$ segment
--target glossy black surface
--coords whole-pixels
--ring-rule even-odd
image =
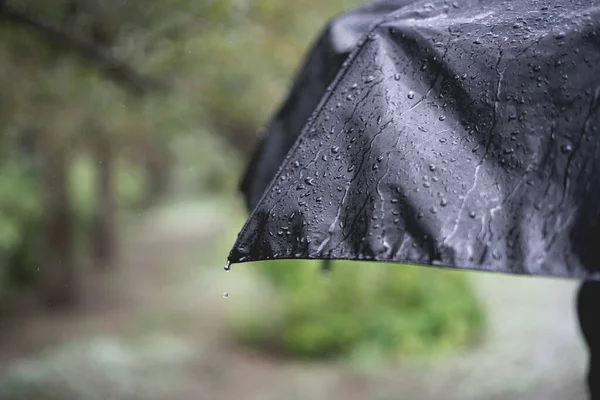
[[[368,259],[515,273],[597,279],[600,256],[600,8],[591,1],[533,1],[517,0],[508,2],[474,1],[381,2],[333,20],[313,49],[286,103],[274,120],[247,173],[243,188],[253,212],[229,255],[231,263],[276,258]]]

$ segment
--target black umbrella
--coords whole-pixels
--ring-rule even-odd
[[[535,2],[520,0],[507,3],[454,2],[412,3],[382,17],[376,11],[366,15],[379,20],[345,62],[289,151],[285,151],[307,114],[292,100],[288,100],[289,113],[281,112],[248,173],[245,188],[252,206],[258,193],[262,195],[229,256],[231,263],[276,258],[363,259],[414,263],[522,274],[599,278],[596,262],[600,248],[589,239],[600,237],[598,197],[600,193],[600,174],[596,174],[600,97],[600,37],[597,33],[599,10],[589,4],[570,2],[567,8],[554,1],[540,8]],[[301,83],[312,81],[306,67],[290,97],[315,102]],[[319,43],[307,65],[325,72],[328,62]],[[268,164],[286,152],[285,160],[274,167]],[[318,72],[316,82],[327,82]],[[302,111],[287,118],[296,107]]]
[[[600,8],[591,1],[545,1],[515,0],[507,2],[487,1],[382,1],[334,19],[317,42],[281,111],[277,115],[250,166],[242,187],[252,212],[229,256],[229,263],[286,258],[374,260],[533,275],[557,276],[593,280],[600,278],[599,254],[600,222],[600,175],[596,164],[600,159]]]

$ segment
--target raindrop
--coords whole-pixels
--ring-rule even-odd
[[[408,92],[408,96],[407,94],[408,99],[412,99],[410,100],[414,99],[415,95],[414,90],[413,92],[412,90]]]
[[[447,118],[444,116],[440,116],[439,119],[441,121],[443,121]]]
[[[429,165],[429,170],[432,172],[436,170],[436,166],[432,164]]]
[[[565,37],[565,33],[563,32],[561,32],[559,33],[555,36],[556,41],[557,40],[559,40],[564,38]]]
[[[307,177],[305,180],[305,183],[311,186],[314,186],[315,182],[315,179],[311,177]]]
[[[570,143],[566,143],[561,146],[561,151],[563,154],[567,154],[573,151],[573,148],[571,144]]]
[[[223,294],[223,298],[226,299],[229,297],[229,293],[228,292],[224,292]]]
[[[436,214],[437,213],[437,209],[435,207],[431,207],[433,208],[430,208],[430,212],[433,214]]]
[[[375,77],[372,75],[368,75],[370,76],[367,76],[364,80],[365,83],[369,83],[375,80]]]
[[[349,172],[350,172],[354,171],[355,167],[354,165],[350,165],[347,170]]]
[[[474,218],[476,217],[476,213],[474,211],[470,211],[472,212],[469,212],[469,216],[470,218]]]
[[[331,150],[331,152],[335,154],[339,152],[339,148],[338,146],[334,146]]]
[[[444,138],[440,138],[439,141],[440,143],[444,143],[448,140]]]
[[[423,185],[423,187],[428,188],[432,185],[428,182],[424,182]]]
[[[227,261],[224,267],[224,270],[227,272],[229,272],[231,268],[231,264],[230,261]]]
[[[394,77],[395,80],[398,81],[401,79],[401,75],[399,74],[395,74]]]
[[[539,72],[541,70],[541,66],[537,65],[534,65],[536,66],[532,66],[534,67],[532,68],[534,72]]]
[[[443,207],[445,207],[448,203],[447,199],[443,199],[445,198],[441,199],[440,204]]]

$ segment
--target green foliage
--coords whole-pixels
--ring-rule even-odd
[[[96,209],[98,197],[96,193],[97,179],[97,170],[92,160],[86,157],[80,157],[73,164],[71,175],[71,187],[74,203],[75,213],[85,219],[92,218],[94,210]],[[143,172],[140,167],[131,163],[126,160],[120,159],[116,164],[115,172],[116,178],[114,183],[116,195],[117,207],[122,210],[130,210],[135,209],[141,206],[145,196],[146,188]]]
[[[333,263],[333,270],[326,274],[321,274],[319,263],[308,261],[269,261],[253,267],[276,287],[274,310],[275,321],[247,311],[232,318],[234,334],[240,341],[261,347],[272,349],[298,357],[319,358],[336,355],[355,357],[372,356],[396,360],[409,355],[443,351],[469,344],[479,334],[483,321],[483,314],[469,286],[464,274],[404,265],[380,263],[365,263],[341,261]]]
[[[19,286],[30,282],[34,279],[38,264],[42,209],[39,182],[35,165],[23,165],[12,162],[0,167],[0,298]],[[89,159],[81,157],[75,162],[71,171],[71,185],[70,189],[73,203],[73,215],[78,237],[88,239],[86,235],[90,228],[94,210],[96,209],[96,170]],[[121,159],[116,167],[116,196],[119,208],[123,210],[132,210],[141,205],[145,194],[145,188],[142,170]]]
[[[38,225],[41,215],[41,206],[39,196],[39,190],[33,166],[21,165],[13,163],[0,166],[0,288],[0,300],[4,292],[10,289],[12,285],[21,283],[30,279],[36,267],[34,254],[38,239]]]

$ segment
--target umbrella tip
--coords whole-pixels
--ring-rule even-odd
[[[230,271],[231,267],[231,262],[228,260],[225,265],[224,268],[225,271],[228,272]]]

